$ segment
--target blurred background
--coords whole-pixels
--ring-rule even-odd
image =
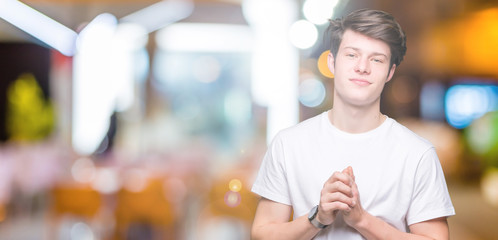
[[[498,72],[498,2],[493,0],[195,0],[0,0],[0,239],[60,239],[83,240],[134,239],[249,239],[249,231],[258,198],[249,191],[268,143],[278,131],[329,109],[332,105],[333,77],[326,67],[325,58],[328,47],[323,35],[328,19],[340,17],[360,8],[374,8],[391,12],[404,28],[408,39],[408,49],[405,59],[383,92],[382,111],[433,143],[441,160],[457,215],[449,219],[452,239],[498,239]]]

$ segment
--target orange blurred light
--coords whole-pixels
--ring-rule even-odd
[[[498,70],[496,61],[498,57],[498,8],[491,8],[479,12],[474,15],[467,21],[462,26],[460,30],[461,38],[455,38],[460,39],[460,43],[463,47],[462,49],[464,58],[462,60],[462,64],[467,67],[471,73],[493,73],[498,76]]]
[[[441,23],[430,30],[423,40],[424,58],[425,67],[434,71],[443,71],[455,74],[490,75],[498,76],[498,70],[496,63],[496,59],[498,59],[498,22],[498,8],[489,8],[484,10],[474,13],[463,18]]]
[[[242,186],[242,182],[238,179],[232,179],[229,183],[229,189],[233,192],[239,192],[241,190]]]
[[[330,52],[329,50],[325,50],[320,56],[317,62],[318,69],[321,74],[326,77],[330,78],[334,78],[334,75],[333,75],[328,67],[327,59],[328,55]]]

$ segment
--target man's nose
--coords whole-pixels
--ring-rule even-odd
[[[355,71],[361,74],[366,74],[370,73],[370,63],[368,59],[369,58],[360,57],[357,62],[355,67]]]

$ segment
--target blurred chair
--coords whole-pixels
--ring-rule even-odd
[[[69,214],[90,218],[95,216],[99,210],[102,200],[99,192],[93,189],[89,186],[57,186],[52,190],[53,202],[53,210],[56,215]]]
[[[92,227],[92,223],[96,220],[103,204],[102,197],[99,192],[95,190],[88,185],[72,184],[61,184],[54,186],[50,193],[51,197],[51,205],[49,217],[50,219],[50,227],[48,239],[61,239],[61,229],[67,219],[79,220]],[[99,234],[94,232],[93,235]]]
[[[115,216],[116,220],[115,235],[115,239],[140,240],[155,239],[159,240],[176,239],[177,231],[173,206],[166,198],[167,190],[164,185],[164,178],[150,178],[144,188],[137,191],[131,191],[123,188],[117,193],[116,200]]]

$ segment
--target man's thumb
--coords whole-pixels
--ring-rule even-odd
[[[353,179],[354,181],[355,179],[355,177],[353,172],[353,168],[350,166],[349,166],[342,171],[342,172],[347,174],[351,176]]]

